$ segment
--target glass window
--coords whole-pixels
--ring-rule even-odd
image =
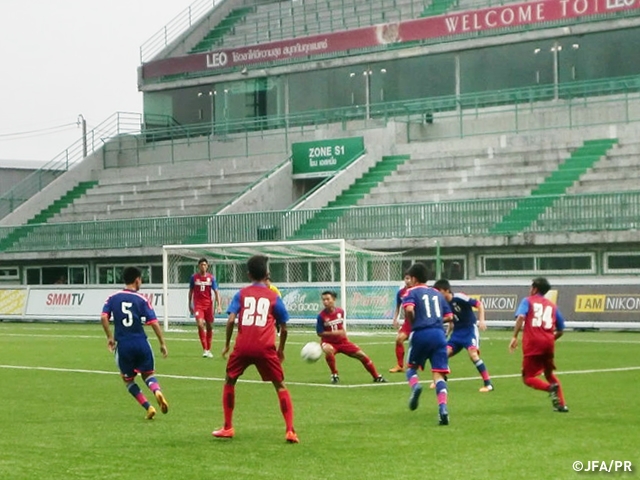
[[[292,113],[352,106],[363,105],[365,99],[366,79],[364,73],[368,68],[363,65],[291,74],[288,78],[289,88],[289,111]]]
[[[605,273],[635,273],[640,272],[640,254],[630,253],[610,253],[605,256]]]
[[[536,85],[553,83],[553,55],[552,48],[554,43],[551,39],[539,41],[505,45],[469,50],[460,53],[461,94],[490,91]]]
[[[69,267],[69,272],[68,276],[70,284],[87,284],[86,271],[86,267]]]
[[[371,103],[390,102],[450,95],[455,95],[455,56],[452,52],[448,54],[433,55],[399,59],[391,61],[372,64],[370,68],[371,92]]]
[[[295,283],[298,282],[309,282],[309,262],[292,262],[287,264],[288,268],[288,275],[287,282]]]
[[[41,269],[39,268],[27,268],[26,271],[26,281],[27,285],[39,285],[42,283],[41,280]]]
[[[1,268],[0,269],[0,280],[17,280],[19,277],[19,271],[18,267],[3,267]]]
[[[45,285],[58,284],[69,284],[69,276],[68,267],[64,266],[65,267],[42,267],[42,279],[41,283]]]
[[[271,280],[275,283],[279,283],[286,282],[286,268],[284,263],[278,262],[269,262],[269,268]]]
[[[577,270],[592,270],[592,258],[589,254],[584,256],[557,256],[541,257],[537,258],[537,262],[538,270],[542,271]]]
[[[193,274],[196,270],[197,265],[191,264],[179,264],[178,267],[178,277],[176,283],[188,284]]]
[[[329,282],[333,281],[333,262],[329,261],[330,260],[324,261],[319,260],[311,262],[311,282]]]
[[[162,265],[152,265],[151,268],[151,275],[150,282],[154,284],[162,284],[163,282],[163,270]]]
[[[565,37],[557,40],[562,48],[559,53],[559,72],[560,82],[566,82],[576,80],[586,80],[635,75],[640,74],[640,51],[637,47],[640,32],[640,28],[591,33],[585,35]]]
[[[484,257],[484,267],[483,272],[486,273],[511,272],[529,272],[534,271],[535,263],[535,258],[532,256],[514,256],[512,257]]]
[[[446,257],[441,259],[441,273],[436,271],[436,258],[417,259],[407,262],[403,260],[403,270],[398,277],[398,279],[402,279],[403,273],[410,268],[411,264],[420,262],[427,266],[428,274],[428,281],[432,282],[440,278],[445,278],[451,280],[461,280],[466,278],[466,260],[462,257]]]

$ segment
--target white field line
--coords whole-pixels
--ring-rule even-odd
[[[15,337],[44,338],[49,337],[53,338],[100,339],[105,339],[104,335],[97,334],[91,335],[69,334],[45,334],[23,333],[7,333],[1,332],[0,337]],[[620,340],[610,339],[608,340],[571,338],[571,332],[561,338],[558,343],[588,343],[611,344],[640,344],[640,338],[637,340]],[[359,336],[354,343],[365,345],[392,345],[395,340],[395,334],[388,334],[388,340],[369,342]],[[175,341],[188,342],[199,342],[195,329],[190,338],[178,337],[171,334],[165,334],[166,339],[171,342]],[[481,336],[481,341],[507,341],[511,338],[510,334],[503,337],[485,336]],[[289,332],[289,337],[300,335],[310,336],[312,332]],[[288,340],[288,344],[302,345],[307,341]],[[219,333],[214,336],[214,340],[221,337],[223,335]],[[153,342],[153,335],[151,338]]]
[[[81,373],[105,375],[117,375],[118,373],[114,371],[110,371],[79,369],[72,369],[51,367],[16,365],[0,365],[0,369],[30,370],[69,373]],[[343,385],[338,385],[296,382],[288,382],[287,380],[286,384],[300,386],[334,388],[356,388],[385,386],[406,385],[406,382],[370,383],[365,384]],[[624,367],[601,369],[575,370],[569,371],[558,371],[557,374],[562,376],[567,375],[572,375],[634,371],[640,370],[640,366],[633,366],[631,367]],[[225,380],[220,377],[208,377],[162,374],[156,374],[157,377],[184,380],[209,381],[221,382]],[[453,378],[448,380],[449,382],[468,381],[478,381],[478,376],[469,377]],[[521,374],[507,374],[505,375],[493,375],[492,379],[520,378]],[[240,379],[239,382],[259,384],[266,383],[258,380],[246,380]]]

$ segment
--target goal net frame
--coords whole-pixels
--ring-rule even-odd
[[[178,270],[188,265],[195,271],[198,258],[205,257],[214,268],[219,269],[226,265],[246,265],[246,261],[251,255],[262,254],[268,257],[270,266],[276,264],[312,263],[332,265],[331,281],[300,281],[296,283],[280,283],[277,277],[273,279],[275,285],[285,292],[297,288],[339,290],[339,296],[335,305],[345,310],[345,325],[353,325],[354,321],[347,322],[356,297],[350,298],[349,294],[352,288],[356,293],[360,289],[372,296],[367,301],[389,304],[380,307],[389,308],[379,319],[377,311],[375,319],[358,320],[357,323],[378,327],[391,327],[393,300],[396,292],[402,281],[402,252],[383,252],[364,249],[351,245],[344,239],[323,239],[319,240],[282,241],[178,245],[166,245],[162,247],[163,269],[163,323],[165,332],[171,330],[174,324],[193,324],[193,319],[189,320],[188,313],[176,316],[174,302],[180,302],[186,308],[188,298],[181,298],[185,287],[185,272],[179,275]],[[308,315],[313,314],[314,320],[322,305],[316,312],[308,312],[303,320],[290,310],[293,325],[313,323]],[[244,279],[230,283],[230,288],[236,291],[250,283],[243,268]],[[386,270],[386,278],[382,280],[369,280],[370,270]],[[216,316],[215,324],[226,320],[226,314]],[[181,276],[181,281],[175,280]]]

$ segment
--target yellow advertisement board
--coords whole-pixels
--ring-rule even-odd
[[[0,315],[22,315],[24,311],[26,303],[27,293],[27,289],[0,289]]]

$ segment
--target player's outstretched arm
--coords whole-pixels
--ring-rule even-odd
[[[218,289],[215,289],[214,292],[215,302],[217,306],[217,312],[218,314],[222,314],[222,308],[221,297]]]
[[[412,326],[415,320],[415,314],[414,305],[412,304],[408,304],[404,306],[405,314],[405,321],[409,322]]]
[[[229,315],[226,326],[225,337],[225,343],[224,347],[222,351],[222,358],[226,358],[230,348],[230,344],[232,337],[235,323],[236,315],[235,313],[229,313]]]
[[[478,326],[481,331],[485,331],[487,327],[485,319],[485,309],[483,303],[479,300],[477,304],[478,314]]]
[[[395,309],[393,318],[392,323],[393,328],[395,329],[399,328],[399,316],[401,307],[401,303],[396,303],[396,307]]]
[[[287,328],[286,323],[280,323],[280,331],[279,342],[277,351],[279,359],[284,362],[285,356],[284,352],[286,343],[288,336],[288,332]]]
[[[509,350],[512,354],[518,346],[518,335],[521,330],[524,323],[525,317],[524,315],[518,315],[514,329],[513,336],[510,341]]]
[[[114,338],[110,329],[109,320],[109,316],[104,313],[101,316],[101,322],[105,333],[107,337],[107,345],[110,352],[113,352],[115,349],[115,342]]]
[[[160,349],[163,356],[165,358],[167,357],[168,353],[163,333],[161,328],[158,322],[154,322],[150,324],[160,344]]]

